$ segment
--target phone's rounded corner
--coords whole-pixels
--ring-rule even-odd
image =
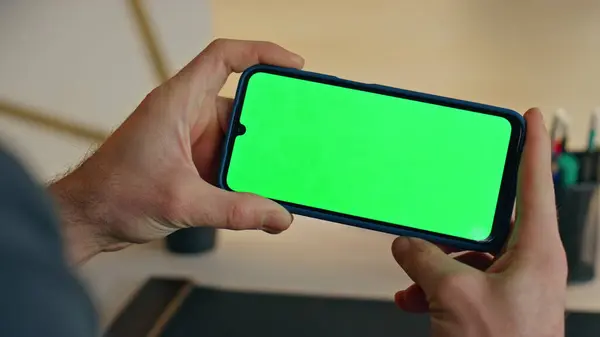
[[[496,237],[490,236],[484,240],[478,241],[466,241],[457,239],[449,238],[436,238],[434,242],[440,244],[452,247],[459,250],[464,251],[471,251],[484,252],[492,254],[498,253],[503,245],[503,242]]]
[[[519,123],[522,127],[524,130],[526,127],[526,121],[523,115],[520,113],[514,110],[509,110],[516,118]]]
[[[498,235],[494,233],[490,233],[490,235],[484,239],[476,241],[475,245],[479,246],[479,248],[477,249],[473,249],[476,250],[486,252],[494,254],[498,252],[499,250],[503,245],[503,240],[499,238],[499,236]]]
[[[485,251],[494,254],[498,254],[506,244],[510,236],[510,227],[507,223],[497,228],[492,230],[489,236],[484,240],[479,241],[480,245],[484,248]]]
[[[527,131],[527,122],[523,115],[516,113],[519,117],[518,119],[520,124],[520,128],[521,132],[520,133],[520,137],[518,147],[519,152],[522,152],[524,145],[526,137]]]
[[[247,83],[253,75],[257,74],[255,73],[265,72],[270,68],[269,66],[262,64],[255,64],[245,69],[242,73],[239,80],[239,83]]]
[[[504,108],[503,110],[505,115],[509,120],[511,123],[511,125],[517,126],[519,131],[520,136],[523,136],[525,133],[527,124],[525,119],[523,115],[515,110]]]
[[[471,251],[488,252],[490,253],[494,251],[495,244],[494,240],[488,241],[484,240],[480,241],[468,241],[463,239],[441,236],[433,234],[420,234],[416,236],[436,244],[450,247],[459,251]]]
[[[287,67],[277,66],[266,64],[256,64],[251,66],[244,70],[240,78],[240,83],[245,81],[246,82],[254,75],[258,73],[265,73],[279,75],[286,75],[311,74],[316,77],[323,76],[327,75],[306,72],[300,69]]]
[[[527,124],[523,115],[513,110],[503,108],[504,113],[503,114],[504,118],[510,123],[511,129],[511,133],[507,155],[506,159],[505,168],[511,168],[503,176],[503,186],[507,183],[511,186],[516,185],[517,174],[526,137]],[[511,195],[514,191],[510,191]],[[514,199],[514,196],[510,197]]]
[[[255,64],[245,69],[240,77],[240,82],[245,82],[249,81],[252,76],[258,73],[265,73],[280,74],[285,73],[286,70],[291,70],[291,68],[287,68],[265,64]]]

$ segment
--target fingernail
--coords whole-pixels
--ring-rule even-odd
[[[296,63],[300,65],[304,65],[305,60],[301,56],[296,54],[292,54],[291,59],[294,63]]]
[[[271,234],[277,234],[281,232],[287,228],[291,222],[292,219],[289,213],[274,212],[266,215],[262,223],[261,228],[264,231]]]
[[[409,238],[405,237],[399,237],[393,241],[393,250],[398,251],[405,251],[409,249],[410,243]]]
[[[533,107],[526,111],[527,112],[523,115],[538,114],[539,114],[543,121],[543,115],[540,109],[536,107]]]
[[[395,293],[394,297],[394,301],[397,307],[401,309],[404,309],[402,305],[404,297],[404,291],[399,291]]]
[[[283,231],[280,230],[278,230],[271,228],[265,227],[263,226],[262,230],[266,233],[276,235],[274,234],[279,234]]]

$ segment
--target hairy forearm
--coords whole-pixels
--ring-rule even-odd
[[[105,201],[97,189],[93,188],[90,183],[85,181],[85,177],[78,176],[78,172],[76,171],[49,185],[48,190],[54,199],[60,219],[65,250],[70,261],[74,264],[82,264],[99,253],[106,251],[112,251],[122,247],[107,236],[105,223],[107,219],[106,212],[103,208]]]
[[[54,200],[59,214],[65,250],[70,261],[75,264],[80,264],[85,262],[95,255],[103,251],[97,237],[96,230],[89,219],[86,202],[82,195],[81,186],[77,186],[71,177],[68,176],[51,184],[48,189]]]

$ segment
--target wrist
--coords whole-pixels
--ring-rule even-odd
[[[100,189],[94,187],[94,183],[79,176],[81,172],[77,170],[52,184],[47,188],[54,199],[59,214],[62,234],[66,252],[69,260],[75,264],[82,264],[100,252],[116,250],[119,243],[112,239],[108,232],[109,212],[104,194]]]

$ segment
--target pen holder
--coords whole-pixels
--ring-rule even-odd
[[[590,152],[583,151],[579,152],[567,152],[574,156],[578,160],[580,165],[579,174],[579,183],[596,183],[600,182],[600,152],[596,151]]]
[[[595,277],[595,273],[597,241],[598,213],[599,209],[598,188],[598,184],[594,183],[582,183],[568,186],[556,186],[555,193],[558,213],[559,231],[565,250],[569,269],[568,280],[569,283],[580,283],[590,281]]]

